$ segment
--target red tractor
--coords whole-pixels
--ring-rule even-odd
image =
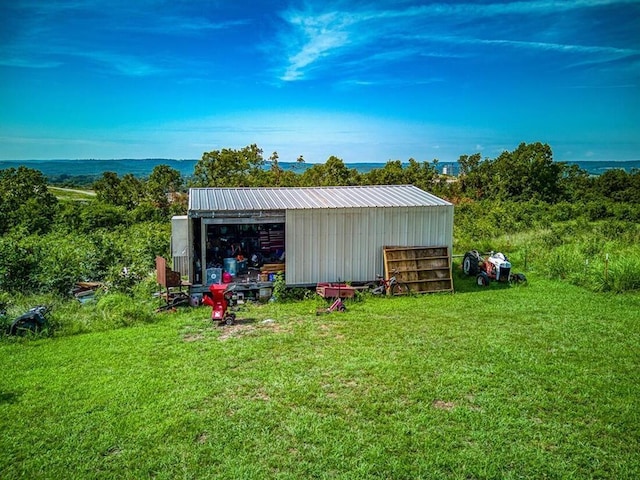
[[[515,283],[526,282],[526,278],[524,274],[520,273],[515,274],[511,272],[511,264],[508,259],[503,253],[490,251],[488,258],[483,258],[478,251],[473,250],[466,253],[463,260],[462,267],[465,274],[471,276],[476,276],[476,282],[478,286],[487,286],[493,281]]]

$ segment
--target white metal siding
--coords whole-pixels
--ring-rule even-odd
[[[354,208],[286,210],[286,282],[290,285],[296,285],[342,281],[362,282],[375,279],[377,274],[383,274],[383,255],[382,250],[384,246],[448,246],[451,253],[453,222],[453,205],[438,206],[371,208]]]
[[[173,216],[171,220],[172,225],[171,232],[171,248],[173,257],[187,256],[189,251],[189,226],[188,222],[189,220],[187,216]]]
[[[181,275],[190,276],[190,258],[189,254],[190,250],[189,231],[189,220],[187,216],[173,216],[171,220],[172,227],[171,232],[171,253],[173,261],[173,270],[180,272]]]

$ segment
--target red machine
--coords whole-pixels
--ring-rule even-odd
[[[464,273],[471,276],[476,275],[476,282],[478,286],[488,286],[491,281],[515,283],[526,282],[526,278],[524,274],[511,272],[511,263],[503,253],[490,251],[488,258],[484,259],[476,249],[465,253],[462,266]]]
[[[229,309],[233,300],[233,287],[225,284],[212,284],[209,288],[211,295],[207,294],[203,295],[202,303],[212,307],[212,320],[220,325],[224,324],[231,325],[234,323],[236,317],[235,313],[230,312]]]

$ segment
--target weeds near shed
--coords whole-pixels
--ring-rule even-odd
[[[283,302],[303,300],[312,298],[315,294],[314,291],[307,288],[293,287],[287,287],[284,274],[278,273],[274,282],[273,283],[273,296],[274,300]]]

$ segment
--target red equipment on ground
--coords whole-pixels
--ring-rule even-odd
[[[473,250],[466,253],[463,260],[462,269],[466,275],[476,276],[476,282],[478,286],[488,286],[491,281],[515,283],[527,282],[524,274],[511,272],[511,264],[507,257],[502,253],[493,251],[489,253],[487,258],[482,257],[478,250]]]
[[[225,324],[231,326],[234,322],[236,317],[235,313],[230,312],[229,309],[232,303],[233,295],[233,287],[229,288],[231,286],[224,284],[212,284],[209,288],[211,294],[203,294],[202,304],[212,307],[212,313],[211,317],[214,322],[218,322],[219,325]]]
[[[346,307],[342,301],[342,298],[352,298],[355,294],[355,289],[354,289],[346,284],[336,283],[338,284],[330,283],[317,283],[316,292],[325,299],[334,299],[333,303],[327,308],[318,309],[315,314],[317,315],[334,312],[335,311],[344,312],[346,311]]]

